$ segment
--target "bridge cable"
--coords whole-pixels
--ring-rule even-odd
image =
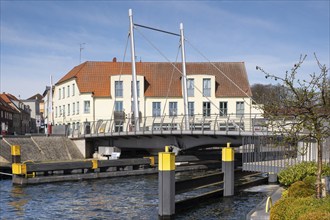
[[[126,54],[129,40],[130,34],[128,34],[125,48],[124,52],[123,59],[120,70],[119,77],[119,82],[121,79],[123,67],[125,63]],[[114,102],[111,115],[110,119],[110,123],[111,123],[113,115],[115,110],[116,97],[114,94]]]
[[[183,79],[184,77],[184,76],[181,70],[176,66],[175,65],[174,63],[169,60],[170,59],[166,57],[160,50],[137,28],[136,29],[141,36],[158,52],[161,56],[173,66],[173,68],[177,70],[180,74]],[[218,106],[214,104],[210,98],[206,97],[203,98],[206,98],[218,111],[222,111],[218,108]],[[200,94],[204,94],[203,93],[198,87],[194,85],[194,87]],[[187,80],[186,78],[185,80]]]
[[[242,89],[231,79],[221,70],[209,59],[199,50],[195,47],[187,40],[186,40],[191,47],[205,59],[217,70],[228,80],[236,87],[248,97],[252,99],[251,100],[255,102],[256,104],[257,102],[251,97],[253,96],[250,96]],[[250,104],[243,99],[245,103],[247,103],[250,107]]]
[[[186,78],[184,79],[184,76],[181,70],[178,69],[173,62],[170,61],[169,58],[165,57],[167,56],[161,52],[161,50],[152,43],[138,28],[135,28],[142,37],[166,60],[172,65],[174,69],[175,69],[180,73],[183,80],[187,80]],[[240,88],[239,88],[237,84],[235,83],[218,68],[208,59],[201,53],[200,53],[204,58],[208,60],[211,65],[213,66],[229,80],[245,94],[253,100],[249,95]],[[216,108],[219,112],[224,114],[224,112],[208,97],[203,97],[207,100]],[[241,129],[239,125],[233,120],[230,120],[237,128]],[[198,87],[194,85],[194,87],[200,94],[204,94],[203,93]],[[247,102],[243,97],[243,101],[249,105],[247,106],[252,106]],[[187,41],[190,45],[191,45],[191,43]],[[229,120],[229,118],[227,119]]]
[[[175,68],[173,67],[170,80],[170,84],[169,84],[166,97],[165,101],[165,105],[164,106],[162,115],[166,114],[165,113],[165,111],[169,95],[169,94],[171,87],[171,86],[173,79],[174,72]],[[180,49],[180,45],[178,48],[178,52],[177,53],[175,62],[177,63],[179,53]]]

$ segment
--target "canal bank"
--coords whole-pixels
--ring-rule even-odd
[[[275,202],[281,198],[282,193],[284,190],[284,188],[279,186],[280,185],[268,185],[266,188],[268,188],[269,189],[271,193],[266,196],[259,204],[246,215],[246,220],[266,220],[270,219],[270,212],[271,207]],[[250,190],[254,191],[253,190],[253,188],[257,191],[264,191],[267,189],[263,189],[265,186],[264,187],[260,186],[256,187],[252,187]]]

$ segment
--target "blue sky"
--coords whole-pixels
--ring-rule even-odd
[[[38,93],[43,93],[51,74],[55,83],[75,66],[79,65],[80,51],[80,44],[85,43],[82,53],[81,61],[111,61],[116,56],[118,61],[123,61],[129,26],[128,9],[132,9],[135,23],[179,33],[179,24],[183,22],[186,39],[186,62],[208,62],[200,53],[212,61],[245,61],[250,83],[271,83],[255,67],[260,66],[269,72],[279,75],[283,75],[288,70],[298,61],[301,54],[308,54],[307,59],[304,64],[299,77],[306,78],[308,74],[318,71],[313,53],[315,52],[322,63],[329,67],[330,59],[330,1],[305,1],[301,0],[273,1],[93,1],[11,1],[1,0],[1,63],[0,88],[1,92],[7,92],[23,99]],[[144,29],[136,28],[135,33],[136,55],[138,60],[166,62],[166,58],[175,62],[180,38]],[[130,52],[129,47],[124,61],[130,61]],[[154,46],[165,55],[160,55]]]

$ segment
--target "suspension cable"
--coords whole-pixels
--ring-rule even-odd
[[[121,80],[122,72],[126,56],[127,49],[129,40],[130,34],[128,34],[125,48],[124,52],[123,59],[120,70],[119,77],[119,81]],[[110,120],[111,121],[115,110],[116,96],[115,94],[114,96],[114,101],[111,115]]]
[[[183,80],[187,80],[180,69],[177,68],[174,63],[169,60],[169,58],[165,57],[167,56],[163,54],[158,47],[157,47],[142,33],[137,27],[136,29],[138,32],[159,54],[173,66],[173,68],[177,70],[180,74],[183,79]],[[218,106],[214,104],[210,98],[206,97],[203,98],[207,99],[218,111],[221,111],[223,113],[219,108]],[[194,88],[201,94],[203,94],[201,90],[197,87],[194,84]]]
[[[175,67],[174,69],[173,67],[170,80],[170,84],[169,84],[166,97],[165,101],[165,105],[164,106],[162,115],[166,114],[165,113],[165,111],[168,99],[169,94],[171,87],[174,74]],[[175,62],[177,62],[180,49],[180,45],[178,48],[178,52],[177,53]]]
[[[252,99],[251,100],[255,102],[256,104],[257,102],[242,89],[231,79],[221,70],[212,62],[199,50],[195,47],[187,40],[186,40],[191,47],[205,59],[216,69],[228,80],[236,87],[248,97]],[[249,105],[251,104],[247,102],[243,99],[245,103],[247,103]]]

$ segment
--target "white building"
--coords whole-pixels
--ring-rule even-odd
[[[109,120],[114,118],[114,112],[125,112],[126,118],[131,118],[133,110],[133,103],[131,90],[132,84],[131,63],[116,62],[115,58],[112,62],[85,62],[75,67],[59,80],[55,85],[53,100],[54,125],[68,125],[72,128],[77,129],[86,122],[90,122],[102,120]],[[211,117],[215,115],[226,118],[230,117],[237,118],[258,112],[253,106],[250,96],[252,96],[244,62],[218,62],[213,65],[209,63],[195,62],[186,64],[187,76],[188,106],[189,116],[196,116]],[[181,73],[169,63],[155,62],[137,62],[136,66],[138,87],[138,102],[140,114],[143,118],[151,116],[155,117],[168,116],[179,116],[184,114],[184,104],[181,85],[182,81]],[[183,66],[177,62],[176,67],[181,70]]]

